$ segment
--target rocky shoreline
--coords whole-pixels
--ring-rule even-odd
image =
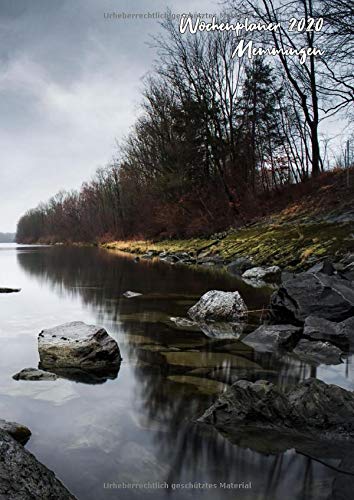
[[[354,212],[351,206],[330,212],[328,210],[316,216],[309,211],[283,211],[253,222],[247,226],[232,229],[209,236],[181,239],[114,241],[100,244],[104,248],[134,254],[137,258],[148,259],[158,258],[172,264],[179,263],[201,265],[207,267],[222,267],[240,275],[252,267],[268,267],[277,266],[284,270],[300,272],[309,268],[318,262],[328,259],[336,263],[341,263],[345,256],[354,253]]]

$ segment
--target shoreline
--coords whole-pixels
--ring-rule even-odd
[[[354,252],[354,221],[344,222],[321,222],[304,224],[258,224],[251,227],[233,230],[204,238],[176,239],[156,241],[150,240],[124,240],[102,243],[98,246],[109,250],[116,250],[138,256],[148,258],[157,257],[161,254],[165,257],[171,256],[181,253],[188,253],[190,257],[200,264],[212,263],[231,264],[235,259],[246,258],[250,260],[254,266],[279,266],[282,270],[297,271],[305,270],[320,261],[328,259],[338,263],[346,254]]]
[[[56,246],[87,247],[97,247],[112,251],[117,251],[141,258],[149,259],[158,257],[172,264],[177,263],[197,264],[226,266],[238,259],[248,259],[254,267],[278,266],[283,270],[298,272],[305,270],[319,262],[328,259],[334,262],[338,262],[346,255],[354,252],[354,215],[351,211],[331,218],[319,220],[301,220],[274,222],[259,222],[244,228],[233,229],[210,236],[195,237],[187,239],[133,239],[109,241],[105,242],[42,241],[17,244]],[[183,259],[177,258],[178,254],[185,254]],[[170,259],[176,257],[175,263]]]

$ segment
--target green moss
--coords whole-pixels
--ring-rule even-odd
[[[137,254],[145,253],[150,250],[158,252],[166,251],[172,253],[186,251],[198,255],[220,255],[226,260],[231,260],[237,256],[246,256],[251,258],[256,265],[275,265],[292,270],[297,270],[310,265],[317,259],[325,257],[338,257],[349,251],[354,252],[354,238],[350,236],[354,231],[354,225],[350,223],[339,224],[335,223],[319,222],[321,223],[297,224],[260,224],[247,228],[231,231],[222,239],[212,239],[200,238],[181,240],[166,240],[158,242],[144,241],[122,241],[105,244],[104,247]]]

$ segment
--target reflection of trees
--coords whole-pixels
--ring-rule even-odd
[[[195,423],[195,419],[210,405],[214,397],[201,395],[193,388],[167,380],[168,375],[186,373],[191,368],[168,365],[159,351],[160,347],[168,349],[186,340],[196,349],[228,354],[227,345],[235,341],[206,338],[202,332],[188,332],[174,329],[160,321],[148,322],[152,312],[166,313],[164,315],[184,316],[189,302],[178,299],[200,295],[210,289],[234,290],[239,284],[235,279],[224,274],[145,261],[138,264],[128,257],[117,258],[115,254],[93,248],[58,248],[22,251],[18,253],[19,264],[29,274],[50,286],[56,293],[81,298],[84,304],[92,307],[99,321],[112,324],[120,322],[124,337],[128,342],[128,355],[142,360],[135,366],[137,412],[144,421],[143,427],[157,429],[152,435],[155,448],[161,461],[169,465],[169,476],[163,479],[172,482],[201,481],[216,482],[239,482],[253,480],[260,498],[286,498],[290,487],[294,492],[293,499],[325,499],[329,495],[319,491],[317,485],[322,482],[329,487],[336,473],[284,447],[275,451],[271,446],[272,442],[280,442],[279,438],[267,440],[262,436],[244,433],[231,439],[220,434],[211,427]],[[236,368],[226,364],[223,368],[226,381],[231,382],[235,376],[251,379],[266,378],[285,387],[310,376],[310,366],[291,357],[277,354],[257,353],[240,345],[238,356],[257,363],[261,369]],[[249,307],[257,309],[267,304],[268,298],[266,292],[245,287],[241,291]],[[156,350],[145,349],[144,345],[133,343],[133,335],[140,335],[155,342]],[[342,455],[333,449],[318,451],[317,456],[338,460]],[[142,297],[132,300],[121,298],[122,293],[127,290],[135,290],[144,293]],[[293,448],[299,443],[291,443]]]
[[[223,272],[213,271],[203,268],[180,266],[172,266],[165,263],[144,260],[136,264],[131,257],[119,254],[121,258],[117,258],[117,253],[93,248],[75,248],[61,247],[47,248],[43,247],[39,250],[22,249],[17,255],[20,266],[27,272],[54,287],[57,292],[79,294],[85,303],[90,303],[96,306],[102,305],[103,301],[109,297],[119,298],[125,290],[138,290],[144,294],[154,292],[162,294],[181,294],[200,295],[211,288],[227,290],[239,289],[249,306],[253,308],[261,307],[268,302],[269,292],[264,290],[255,291],[235,278]],[[130,303],[126,300],[119,303],[120,308]]]

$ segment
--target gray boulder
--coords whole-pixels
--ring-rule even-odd
[[[198,302],[188,310],[188,315],[194,320],[203,322],[211,320],[220,321],[238,321],[247,318],[247,306],[238,292],[229,292],[214,290],[210,290],[202,296]]]
[[[327,320],[323,318],[319,318],[315,316],[310,316],[305,320],[304,329],[304,335],[311,338],[316,339],[328,341],[338,346],[343,347],[349,347],[349,339],[348,332],[349,328],[347,328],[341,323],[337,323]]]
[[[50,500],[75,500],[75,498],[56,477],[54,473],[37,461],[35,457],[20,444],[13,439],[8,432],[0,430],[0,498],[5,500],[27,500],[31,499]]]
[[[350,282],[337,276],[330,276],[320,273],[316,274],[303,272],[296,275],[287,275],[278,290],[272,294],[270,303],[271,315],[277,322],[288,323],[304,323],[307,316],[315,316],[337,322],[344,320],[354,315],[354,289]]]
[[[63,324],[50,329],[44,330],[38,335],[38,346],[41,368],[49,369],[62,368],[77,368],[88,371],[93,370],[109,370],[114,369],[120,364],[121,358],[119,348],[117,343],[113,338],[109,336],[105,329],[94,325],[87,325],[80,321]]]
[[[219,397],[217,401],[203,414],[199,421],[215,425],[220,430],[226,433],[243,428],[253,428],[277,430],[284,432],[310,436],[314,439],[328,439],[343,440],[354,439],[354,393],[333,385],[329,385],[319,380],[310,378],[305,380],[287,391],[281,390],[278,386],[263,380],[259,380],[253,383],[245,380],[238,381]]]
[[[291,325],[262,325],[242,339],[242,342],[250,346],[259,352],[269,352],[282,348],[292,348],[301,335],[301,328]]]
[[[25,426],[16,422],[11,422],[1,419],[0,420],[0,437],[2,432],[7,432],[11,436],[17,441],[22,444],[25,444],[31,436],[31,431]]]
[[[293,351],[299,358],[306,362],[310,364],[317,365],[324,364],[329,365],[333,365],[342,363],[341,357],[343,353],[339,348],[328,342],[318,341],[311,341],[307,339],[301,339]]]
[[[13,379],[16,380],[39,381],[57,380],[57,375],[54,373],[34,368],[24,368],[24,369],[14,375],[13,374]]]
[[[272,266],[268,267],[254,267],[245,271],[242,275],[242,278],[249,280],[264,281],[270,281],[279,278],[281,274],[281,269],[277,266]]]

